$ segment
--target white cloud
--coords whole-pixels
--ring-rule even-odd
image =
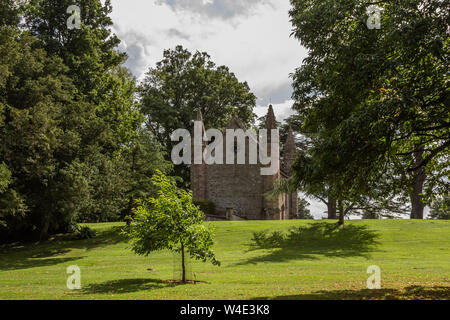
[[[274,110],[275,116],[277,121],[283,122],[283,121],[294,113],[291,107],[293,107],[292,106],[294,102],[293,100],[286,100],[285,102],[277,104],[272,104]],[[264,106],[257,106],[255,110],[256,115],[257,114],[258,118],[266,115],[268,111],[268,107]]]
[[[238,16],[247,15],[256,6],[261,3],[269,3],[269,0],[244,0],[246,1],[238,0],[157,0],[156,4],[165,4],[177,11],[187,11],[193,14],[204,17],[213,18],[230,19]]]

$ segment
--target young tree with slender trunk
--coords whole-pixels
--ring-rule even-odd
[[[157,197],[142,201],[140,206],[136,210],[134,219],[130,226],[126,229],[125,234],[130,238],[131,248],[136,254],[147,256],[152,252],[166,249],[181,254],[182,282],[186,284],[186,261],[187,255],[194,259],[204,261],[202,262],[210,261],[214,265],[220,265],[220,262],[216,260],[214,252],[211,249],[214,243],[213,236],[213,230],[204,225],[205,215],[193,202],[191,193],[177,187],[175,183],[169,179],[160,172],[157,172],[152,179],[155,186],[159,190]]]
[[[234,73],[225,66],[217,66],[206,52],[198,52],[192,53],[181,46],[164,51],[162,60],[157,63],[155,67],[149,69],[139,91],[140,103],[140,110],[146,117],[146,128],[168,152],[168,158],[175,143],[171,139],[171,134],[176,130],[181,128],[189,130],[193,129],[192,122],[199,109],[203,116],[205,127],[223,129],[235,115],[246,125],[253,125],[256,116],[253,111],[256,105],[256,98],[246,82],[240,82]],[[190,182],[190,170],[184,165],[175,166],[175,174],[183,179],[186,187]]]

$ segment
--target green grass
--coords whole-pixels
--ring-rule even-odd
[[[223,266],[217,267],[202,263],[192,262],[191,267],[196,279],[202,283],[182,285],[166,282],[174,277],[174,256],[168,252],[153,253],[148,257],[135,256],[129,249],[126,242],[118,233],[122,224],[99,224],[88,225],[99,231],[95,239],[77,241],[61,236],[45,243],[0,247],[0,299],[217,299],[450,299],[450,221],[373,220],[375,221],[347,221],[343,231],[327,237],[309,227],[301,233],[283,241],[265,245],[265,250],[252,244],[253,232],[266,230],[287,232],[291,226],[307,226],[313,221],[278,221],[222,222],[213,223],[216,227],[216,253]],[[81,269],[82,290],[69,291],[66,286],[66,267],[77,264]],[[371,264],[381,267],[382,290],[366,290],[367,269]]]

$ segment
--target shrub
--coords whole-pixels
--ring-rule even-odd
[[[129,215],[128,215],[124,217],[124,221],[125,221],[127,226],[130,226],[133,220],[133,218]]]
[[[96,231],[86,226],[80,227],[78,226],[77,230],[76,237],[78,240],[90,239],[95,237],[96,235]]]
[[[207,215],[214,215],[216,211],[216,208],[214,203],[210,201],[202,200],[196,200],[192,202],[197,206],[200,207],[200,210]]]

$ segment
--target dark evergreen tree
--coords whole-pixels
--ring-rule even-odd
[[[313,220],[314,218],[311,214],[309,209],[308,208],[310,204],[306,199],[299,197],[298,204],[298,219]]]

